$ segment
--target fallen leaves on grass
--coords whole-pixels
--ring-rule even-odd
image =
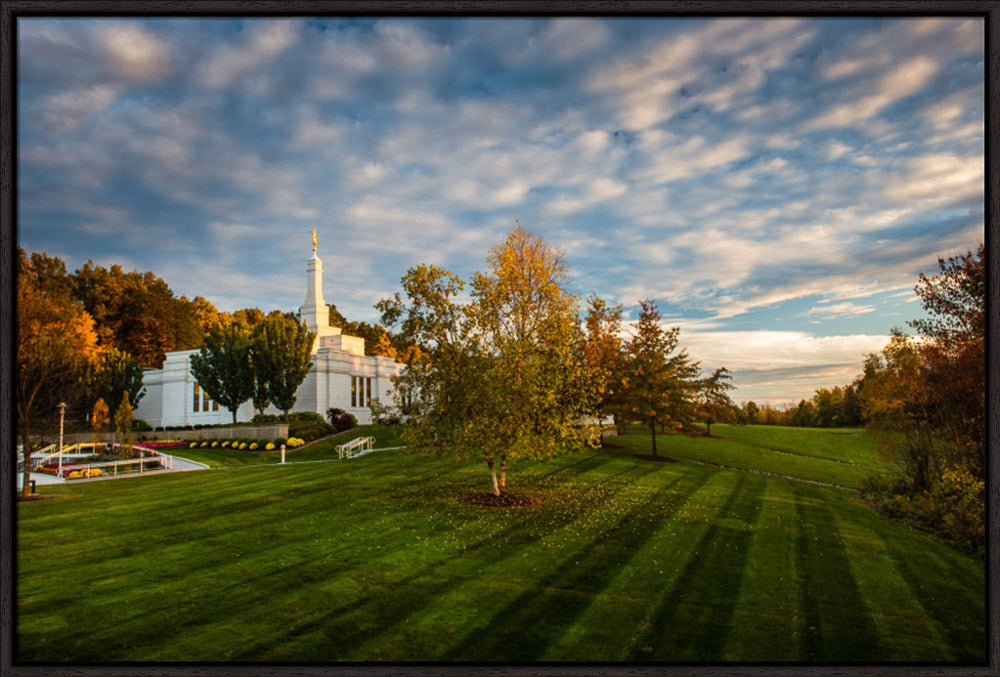
[[[459,500],[464,503],[481,507],[523,507],[541,504],[541,499],[531,496],[519,495],[504,493],[497,495],[489,493],[476,493],[467,495]]]

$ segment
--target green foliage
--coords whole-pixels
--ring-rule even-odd
[[[654,302],[644,301],[639,303],[641,309],[635,333],[628,345],[625,366],[625,400],[630,420],[641,422],[650,429],[653,455],[657,455],[656,426],[667,426],[674,430],[692,432],[696,418],[695,396],[698,386],[696,378],[698,373],[697,363],[692,363],[684,349],[677,351],[679,328],[664,329],[660,324],[661,316]]]
[[[126,392],[131,406],[135,408],[145,393],[143,386],[143,372],[137,361],[130,354],[112,347],[105,348],[98,356],[96,367],[90,379],[89,392],[92,402],[102,399],[106,402],[120,402]]]
[[[736,387],[729,383],[732,374],[724,367],[720,367],[714,371],[712,375],[700,382],[697,394],[697,414],[706,425],[706,435],[711,435],[711,424],[718,422],[732,422],[736,420],[737,408],[728,395],[728,391]]]
[[[121,400],[114,414],[114,424],[120,446],[119,453],[122,458],[129,458],[132,456],[133,426],[134,420],[133,411],[129,399],[128,392],[123,392]]]
[[[253,385],[252,393],[255,408],[262,412],[269,400],[285,413],[286,421],[289,421],[289,412],[296,403],[296,391],[308,374],[312,364],[312,348],[315,336],[304,324],[281,314],[272,314],[255,325],[250,343],[249,354]]]
[[[190,361],[191,373],[209,397],[232,412],[232,423],[236,423],[238,407],[254,394],[254,376],[250,361],[251,336],[248,330],[234,322],[221,329],[214,329],[206,336],[198,353],[191,356]]]
[[[403,438],[413,450],[481,457],[489,468],[495,495],[504,492],[508,459],[543,457],[565,452],[589,440],[592,432],[578,425],[582,416],[594,412],[597,391],[588,383],[581,352],[582,336],[576,322],[576,296],[567,290],[566,265],[561,253],[517,225],[502,244],[494,246],[487,257],[488,272],[474,274],[471,302],[464,306],[455,301],[464,284],[455,274],[426,264],[411,269],[401,281],[408,302],[404,302],[399,294],[378,304],[384,324],[401,324],[401,337],[427,351],[410,356],[404,374],[394,380],[397,392],[414,396]]]

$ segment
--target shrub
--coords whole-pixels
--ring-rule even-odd
[[[249,444],[248,449],[252,451],[258,450],[258,446],[257,442],[253,442]]]
[[[278,437],[273,440],[275,447],[279,447],[283,444],[286,444],[287,440],[287,438],[282,437]]]
[[[192,449],[197,447],[199,443],[195,442],[190,442],[188,446],[188,448],[190,448]]]
[[[265,447],[265,450],[270,451],[274,450],[276,445],[272,442],[268,442]]]
[[[342,432],[357,427],[357,419],[350,413],[338,408],[330,408],[327,412],[327,417],[330,423],[337,432]]]
[[[312,422],[292,422],[289,426],[289,436],[305,440],[314,440],[329,434],[335,431],[334,427],[324,422]]]
[[[202,448],[205,448],[209,446],[209,444],[208,440],[202,440],[200,444],[201,449]]]
[[[239,449],[242,450],[246,450],[248,446],[249,445],[245,442],[243,442],[239,444]]]
[[[221,447],[224,448],[230,447],[229,446],[230,442],[227,440],[226,440],[221,443]]]
[[[218,447],[219,443],[217,440],[213,440],[211,443],[211,448],[215,448]]]

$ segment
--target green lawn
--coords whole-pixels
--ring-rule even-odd
[[[630,448],[649,453],[638,434],[617,439],[620,448],[580,452],[542,462],[513,464],[508,488],[545,499],[540,506],[502,510],[466,506],[458,497],[488,488],[485,466],[387,450],[347,461],[229,466],[203,471],[41,488],[52,499],[17,504],[17,657],[18,661],[982,661],[986,652],[984,563],[866,509],[854,491],[689,462],[701,442],[707,457],[721,458],[726,443],[771,467],[766,430],[718,427],[729,439],[664,438],[663,451],[680,462],[654,463],[631,457]],[[853,465],[830,460],[838,445],[819,431],[807,431],[819,444],[772,456],[798,463],[790,474],[821,478],[826,470]],[[845,461],[861,459],[865,442],[846,435]],[[771,446],[796,445],[793,430],[775,440]],[[298,452],[320,456],[323,446]]]
[[[286,449],[286,462],[325,460],[338,458],[335,446],[362,436],[372,436],[376,438],[375,448],[388,448],[402,445],[398,428],[367,426],[362,429],[352,429],[317,441],[296,449]],[[168,449],[168,453],[215,467],[280,463],[281,456],[280,450],[270,451],[251,451],[222,448]]]
[[[874,441],[859,428],[841,429],[816,429],[763,426],[743,426],[714,424],[711,437],[670,434],[657,436],[658,454],[672,458],[771,473],[854,488],[869,474],[886,470],[876,455]],[[605,445],[609,450],[629,454],[650,454],[650,435],[648,430],[635,425],[625,436],[608,438]]]

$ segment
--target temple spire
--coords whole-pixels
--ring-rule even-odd
[[[318,257],[315,228],[312,232],[313,251],[312,257],[307,260],[307,291],[305,300],[300,309],[300,317],[312,332],[323,333],[318,330],[329,326],[329,309],[323,297],[323,269],[322,260]]]

